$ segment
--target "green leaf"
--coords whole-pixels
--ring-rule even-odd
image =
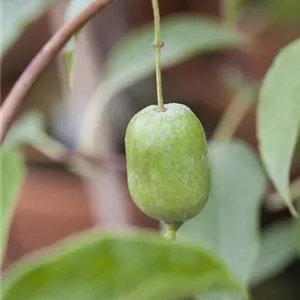
[[[232,29],[222,27],[217,22],[202,16],[180,14],[164,18],[161,23],[161,32],[164,43],[162,50],[162,68],[169,67],[180,63],[202,53],[240,47],[244,45],[245,39],[243,35]],[[155,70],[155,56],[152,44],[154,35],[153,28],[153,24],[148,24],[131,32],[120,41],[110,55],[107,62],[106,75],[107,88],[115,94],[121,90],[152,74]]]
[[[239,141],[227,141],[225,142],[213,142],[209,144],[209,152],[211,165],[212,179],[211,193],[207,204],[203,211],[196,217],[189,221],[185,222],[179,230],[178,236],[182,239],[188,239],[206,248],[222,258],[235,275],[245,284],[249,282],[251,272],[254,263],[257,257],[259,246],[259,235],[258,231],[259,223],[259,212],[260,202],[266,190],[266,179],[259,162],[256,156],[250,148],[245,144]]]
[[[176,242],[172,243],[152,234],[137,232],[114,234],[100,234],[96,231],[92,233],[87,233],[63,243],[51,250],[47,250],[38,256],[34,256],[22,262],[3,278],[3,300],[23,300],[32,299],[36,300],[55,299],[88,299],[107,300],[111,299],[128,300],[166,299],[170,296],[178,297],[181,295],[200,294],[211,289],[222,289],[245,294],[244,290],[218,259],[208,252],[197,247]]]
[[[1,38],[2,46],[2,52],[6,52],[11,45],[16,41],[23,32],[25,28],[40,16],[48,9],[51,4],[55,3],[55,0],[2,0],[2,34]]]
[[[75,60],[74,55],[75,48],[75,44],[78,38],[79,34],[78,31],[77,33],[73,35],[71,39],[68,42],[64,50],[64,59],[68,77],[70,82],[71,81],[72,73]],[[71,0],[66,10],[65,17],[65,23],[69,22],[81,12],[86,6],[92,2],[91,0]]]
[[[259,256],[255,264],[254,271],[252,275],[252,286],[257,285],[265,281],[271,277],[275,276],[286,268],[290,264],[294,261],[296,257],[296,253],[294,245],[293,236],[292,223],[290,220],[285,222],[276,223],[270,226],[263,232],[262,237],[262,242]]]
[[[43,116],[37,112],[29,112],[24,115],[16,122],[13,125],[9,131],[4,143],[5,147],[15,147],[19,146],[23,144],[33,144],[39,140],[44,135],[45,125]]]
[[[296,249],[300,257],[300,219],[297,219],[294,223],[294,238]]]
[[[1,194],[1,264],[4,257],[6,249],[8,235],[12,217],[17,198],[20,188],[25,171],[25,169],[21,153],[19,151],[8,148],[3,148],[3,146],[0,150],[1,162],[1,188],[0,186]]]
[[[300,18],[300,1],[298,0],[264,0],[262,1],[258,1],[257,5],[260,10],[263,9],[268,15],[274,19],[281,21],[296,21],[298,22]]]
[[[235,25],[238,20],[238,17],[241,9],[246,0],[223,0],[221,1],[222,13],[225,22]]]
[[[257,123],[261,157],[271,180],[293,215],[296,217],[297,213],[292,203],[289,187],[289,177],[292,159],[300,129],[300,80],[299,76],[300,64],[300,38],[284,48],[276,57],[275,60],[264,78],[260,92],[258,106],[258,118]]]

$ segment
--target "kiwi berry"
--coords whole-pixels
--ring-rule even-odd
[[[127,127],[125,138],[125,145],[127,169],[127,177],[129,190],[134,202],[148,216],[166,223],[182,222],[195,216],[202,210],[207,201],[210,188],[210,168],[208,158],[206,137],[201,122],[188,106],[177,103],[165,104],[165,111],[160,111],[156,105],[151,105],[143,109],[133,116]]]

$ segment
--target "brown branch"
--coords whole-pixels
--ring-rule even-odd
[[[52,60],[60,51],[72,36],[75,33],[82,27],[95,15],[106,6],[115,0],[94,0],[92,2],[67,24],[63,26],[60,30],[58,30],[39,52],[25,70],[15,84],[1,107],[0,114],[1,123],[0,134],[0,144],[2,144],[6,136],[6,135],[12,124],[15,116],[23,100],[33,85]]]

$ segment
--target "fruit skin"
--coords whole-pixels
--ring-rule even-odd
[[[161,113],[156,105],[151,105],[143,109],[132,118],[127,127],[125,138],[125,145],[127,168],[127,179],[130,194],[136,204],[144,213],[153,218],[167,223],[182,222],[195,216],[202,210],[207,201],[210,188],[210,168],[207,150],[207,143],[204,130],[198,118],[187,106],[177,103],[165,104],[165,111]]]

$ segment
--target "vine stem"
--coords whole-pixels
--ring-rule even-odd
[[[55,33],[52,37],[38,53],[25,70],[17,81],[4,101],[0,111],[1,126],[0,131],[0,144],[2,144],[6,136],[6,135],[12,124],[15,116],[23,100],[33,85],[52,60],[60,51],[72,36],[82,27],[95,15],[103,9],[115,0],[94,0],[88,5],[75,17],[68,23]]]
[[[126,171],[126,165],[124,160],[122,156],[115,155],[107,156],[92,156],[86,153],[66,148],[65,145],[54,139],[46,133],[42,133],[39,139],[35,142],[31,143],[32,147],[40,152],[47,157],[57,162],[69,164],[71,165],[75,162],[79,160],[83,161],[87,164],[94,166],[103,167],[107,167],[121,171]]]
[[[155,49],[156,67],[156,73],[157,95],[157,101],[159,110],[162,112],[165,110],[164,105],[162,88],[161,69],[161,48],[162,48],[164,44],[161,38],[160,23],[160,16],[159,5],[158,0],[152,0],[153,13],[154,17],[154,40],[153,45]]]

